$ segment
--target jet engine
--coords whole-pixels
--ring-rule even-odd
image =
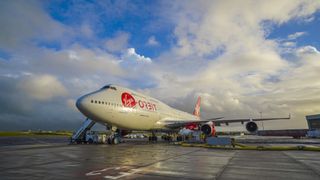
[[[246,127],[247,131],[250,131],[248,132],[253,133],[257,131],[258,129],[258,127],[256,123],[252,121],[251,121],[247,123],[246,122]]]
[[[201,131],[207,136],[215,136],[216,132],[214,124],[211,122],[212,123],[207,123],[201,126]]]

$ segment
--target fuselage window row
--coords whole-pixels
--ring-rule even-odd
[[[91,103],[100,104],[102,104],[114,106],[121,106],[121,107],[123,106],[116,103],[107,102],[94,100],[91,100]]]

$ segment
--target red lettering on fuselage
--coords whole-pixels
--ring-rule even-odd
[[[126,107],[134,108],[136,105],[137,103],[141,109],[152,111],[156,111],[157,110],[156,106],[157,105],[150,102],[142,100],[138,100],[138,102],[136,102],[135,98],[130,93],[124,92],[123,94],[122,92],[121,98],[123,106]]]
[[[156,111],[157,109],[156,110],[156,105],[152,103],[141,100],[139,100],[138,103],[140,108],[143,109],[151,111]]]

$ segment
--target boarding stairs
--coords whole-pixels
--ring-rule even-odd
[[[80,143],[85,142],[85,138],[86,132],[92,128],[96,122],[87,118],[83,123],[82,125],[77,131],[71,138],[71,143]]]

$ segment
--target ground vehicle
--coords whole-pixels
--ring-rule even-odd
[[[97,144],[106,143],[107,137],[105,133],[102,133],[98,131],[87,131],[86,134],[85,138],[85,142],[89,143],[90,144],[95,143]]]

